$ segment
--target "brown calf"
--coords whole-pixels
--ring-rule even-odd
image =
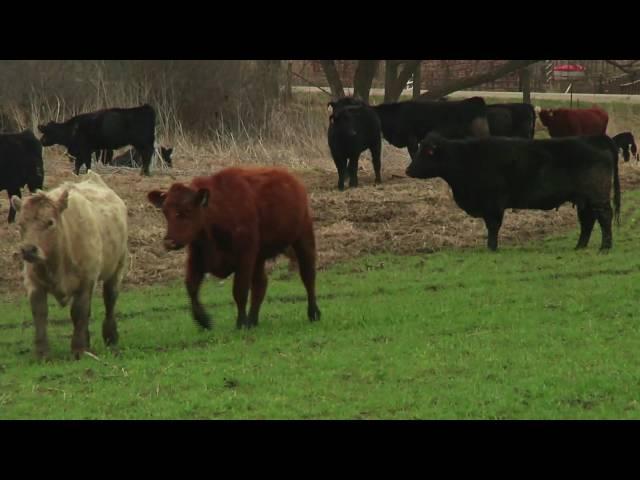
[[[259,309],[266,293],[267,281],[264,262],[292,247],[298,260],[300,275],[307,291],[309,321],[319,320],[320,315],[315,296],[316,253],[313,226],[306,190],[302,183],[284,169],[276,168],[227,168],[212,176],[194,178],[189,186],[175,182],[167,192],[156,190],[148,193],[148,200],[155,206],[162,209],[167,221],[167,233],[164,239],[165,248],[171,250],[188,247],[186,286],[191,302],[193,318],[201,327],[210,328],[212,322],[197,297],[206,272],[224,279],[234,273],[233,297],[237,305],[237,327],[252,327],[258,324]],[[246,311],[249,290],[251,290],[251,303],[248,317]]]

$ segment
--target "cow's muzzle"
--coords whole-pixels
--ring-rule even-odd
[[[37,262],[37,261],[41,260],[38,247],[31,245],[24,245],[20,247],[21,254],[24,261],[31,263]]]
[[[163,244],[166,250],[177,250],[182,249],[184,245],[178,243],[172,239],[165,237],[163,241]]]

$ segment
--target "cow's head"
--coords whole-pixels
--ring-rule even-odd
[[[163,161],[168,167],[172,168],[172,161],[171,157],[173,150],[173,148],[168,148],[160,147],[161,158]]]
[[[167,221],[167,232],[164,238],[164,245],[167,250],[176,250],[182,248],[196,239],[203,229],[203,222],[204,212],[208,205],[209,199],[209,189],[193,189],[180,183],[174,183],[167,192],[156,190],[149,192],[147,196],[149,202],[157,208],[162,209]]]
[[[349,137],[353,137],[357,135],[358,125],[358,112],[367,105],[364,102],[356,98],[350,97],[345,97],[335,102],[329,102],[329,111],[331,112],[330,121],[335,132],[338,132]]]
[[[44,125],[38,125],[38,129],[42,135],[40,139],[41,144],[45,147],[55,145],[60,145],[69,146],[73,137],[76,132],[74,127],[64,123],[50,122]]]
[[[60,247],[59,242],[60,231],[58,227],[63,213],[68,206],[69,191],[65,190],[57,199],[52,198],[45,193],[40,191],[24,200],[16,196],[12,196],[11,203],[18,213],[17,223],[19,227],[21,237],[20,250],[23,260],[30,263],[44,263],[51,259],[55,259]]]
[[[553,119],[554,115],[554,111],[551,109],[540,109],[538,113],[540,120],[544,126],[549,126],[550,123]]]
[[[438,134],[434,132],[429,134],[419,145],[417,151],[412,157],[411,163],[406,170],[406,175],[410,177],[423,179],[441,176],[444,159],[444,155],[442,149],[442,144],[443,138]]]

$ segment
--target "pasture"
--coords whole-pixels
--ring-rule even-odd
[[[126,201],[129,210],[131,266],[116,308],[121,344],[117,356],[105,348],[99,334],[104,308],[99,296],[94,297],[91,327],[93,355],[74,362],[68,349],[72,327],[67,312],[50,299],[50,339],[53,361],[42,365],[33,356],[33,325],[21,281],[21,262],[15,254],[18,237],[16,225],[0,225],[0,418],[66,419],[163,418],[321,418],[420,419],[441,418],[640,418],[640,370],[636,353],[640,331],[635,321],[638,295],[637,224],[640,217],[640,165],[621,162],[622,226],[615,229],[612,253],[599,255],[600,230],[597,226],[586,251],[573,251],[579,230],[575,212],[569,204],[556,211],[507,211],[501,234],[501,251],[486,252],[484,224],[457,209],[443,180],[422,181],[405,178],[407,153],[383,143],[383,185],[374,188],[372,166],[367,154],[361,159],[360,188],[340,193],[335,189],[336,175],[326,144],[325,97],[303,96],[296,105],[309,111],[310,155],[300,156],[295,145],[288,152],[270,150],[264,162],[254,151],[244,156],[238,143],[226,152],[176,148],[173,170],[152,171],[152,178],[140,178],[137,171],[96,166],[103,179]],[[201,296],[213,318],[214,330],[201,333],[192,321],[182,280],[185,252],[164,252],[161,241],[165,228],[163,216],[144,200],[146,191],[218,169],[232,163],[270,163],[292,167],[308,187],[315,220],[319,257],[318,300],[323,320],[312,325],[306,320],[304,288],[298,278],[288,278],[285,261],[274,263],[258,329],[237,332],[230,280],[207,279]],[[72,164],[58,150],[45,151],[45,189],[71,177]],[[611,135],[640,124],[636,105],[609,104]],[[8,201],[0,200],[0,218],[7,218]]]

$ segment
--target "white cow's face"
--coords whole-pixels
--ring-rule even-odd
[[[57,201],[51,200],[46,194],[39,192],[23,201],[16,196],[12,197],[12,203],[18,212],[17,222],[21,235],[20,251],[24,261],[31,263],[44,263],[58,251],[58,225],[62,211],[66,208],[68,199],[68,191]]]

